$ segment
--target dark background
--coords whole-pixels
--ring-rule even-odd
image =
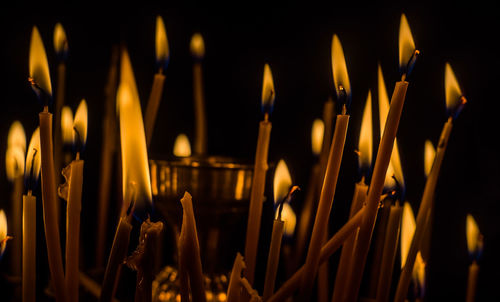
[[[332,93],[330,49],[332,34],[338,34],[344,48],[352,90],[351,118],[341,171],[331,218],[333,232],[345,221],[354,184],[359,178],[355,153],[363,108],[368,89],[376,93],[376,64],[381,63],[389,94],[398,78],[398,31],[401,12],[406,14],[421,56],[411,77],[398,134],[401,158],[406,184],[406,198],[417,212],[424,185],[423,156],[424,141],[429,138],[435,145],[446,118],[444,95],[444,63],[450,62],[469,102],[455,123],[442,168],[437,190],[428,285],[428,300],[464,300],[469,262],[465,236],[465,217],[468,212],[474,216],[485,239],[485,244],[478,284],[478,299],[488,301],[499,299],[499,235],[500,186],[498,149],[494,146],[498,138],[498,50],[496,46],[500,15],[491,7],[474,2],[467,6],[416,3],[380,6],[344,5],[325,7],[313,5],[286,5],[279,8],[257,5],[235,9],[224,7],[174,9],[150,5],[137,8],[113,9],[83,5],[64,8],[32,7],[2,8],[0,14],[1,41],[0,54],[1,93],[0,158],[4,158],[8,128],[16,118],[22,122],[28,137],[38,124],[37,114],[41,109],[27,82],[29,44],[32,26],[38,26],[46,47],[54,86],[57,65],[52,42],[53,28],[57,21],[63,24],[69,40],[69,56],[67,66],[67,104],[75,110],[82,97],[87,99],[89,110],[89,126],[87,148],[83,156],[86,160],[82,220],[82,231],[86,248],[93,252],[96,214],[96,203],[104,91],[112,45],[123,42],[129,49],[141,100],[145,105],[155,71],[154,46],[155,17],[159,14],[165,19],[171,58],[166,74],[164,95],[159,111],[150,158],[161,158],[170,153],[177,133],[184,132],[193,140],[192,75],[189,41],[194,32],[202,32],[206,48],[206,56],[203,64],[208,124],[208,149],[210,154],[225,155],[251,160],[254,156],[260,110],[260,97],[264,62],[270,64],[275,81],[276,97],[269,160],[276,163],[281,157],[286,160],[295,183],[306,188],[310,169],[315,160],[310,152],[310,131],[313,119],[321,117],[323,104]],[[4,165],[0,163],[0,208],[9,208],[10,185],[5,177]],[[43,272],[46,259],[40,256],[39,264]],[[39,251],[44,255],[44,243],[39,241]],[[269,224],[263,223],[263,232],[269,230]],[[91,266],[93,259],[86,259],[86,266]],[[2,271],[7,265],[0,263]]]

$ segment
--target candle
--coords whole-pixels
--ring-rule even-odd
[[[108,81],[105,90],[104,116],[102,122],[102,137],[99,187],[98,196],[98,201],[96,245],[96,267],[101,268],[104,266],[104,260],[108,220],[109,202],[111,183],[112,168],[115,160],[113,156],[117,150],[115,145],[117,140],[116,135],[116,95],[118,72],[119,49],[115,46],[112,51],[110,68],[108,76]]]
[[[11,213],[12,221],[11,226],[15,235],[11,243],[11,257],[10,261],[13,276],[21,276],[21,247],[22,241],[21,230],[22,224],[21,220],[22,216],[22,202],[24,175],[24,166],[26,146],[26,139],[24,129],[22,125],[19,121],[14,121],[9,130],[7,142],[7,148],[5,160],[6,174],[8,180],[12,183],[11,200]]]
[[[346,113],[351,91],[342,47],[337,35],[334,35],[332,42],[332,56],[333,76],[338,98],[344,102],[342,114],[338,115],[337,118],[326,170],[324,178],[315,220],[304,267],[305,272],[302,277],[300,289],[302,299],[309,296],[314,283],[319,263],[319,258],[321,247],[323,242],[324,234],[328,229],[328,222],[335,192],[346,136],[349,117]]]
[[[270,137],[272,124],[269,120],[269,116],[273,108],[275,97],[275,93],[273,80],[271,70],[268,64],[265,64],[264,69],[263,85],[262,90],[262,108],[264,112],[264,120],[260,122],[253,174],[252,184],[250,196],[249,210],[246,234],[245,252],[245,256],[247,268],[245,271],[245,278],[253,285],[259,236],[260,232],[260,226],[262,210],[262,205],[264,198],[265,180],[268,167],[267,161]]]
[[[48,110],[48,103],[52,93],[52,88],[50,80],[50,74],[46,55],[42,40],[36,25],[32,32],[30,47],[30,81],[34,91],[44,104],[44,110],[39,114],[40,124],[40,138],[42,189],[42,196],[45,232],[50,271],[56,298],[57,301],[65,301],[65,286],[60,243],[59,223],[58,210],[58,202],[56,190],[55,172],[54,167],[52,129],[52,115]]]
[[[180,133],[175,140],[174,145],[173,152],[174,156],[179,157],[187,157],[191,156],[191,148],[190,143],[188,137],[184,134]]]
[[[235,302],[240,301],[241,290],[241,286],[242,272],[246,267],[244,260],[242,255],[238,252],[235,258],[232,269],[228,286],[227,297],[227,302]]]
[[[192,196],[186,191],[181,201],[183,209],[183,217],[180,235],[179,238],[179,253],[182,257],[183,264],[187,271],[191,290],[192,300],[195,301],[206,301],[204,282],[200,255],[199,244],[196,227],[196,223],[192,203]]]
[[[156,60],[159,67],[157,72],[154,77],[153,85],[150,94],[145,113],[145,129],[147,146],[150,146],[155,123],[158,110],[163,91],[165,76],[162,72],[167,68],[170,56],[167,36],[163,20],[161,16],[157,16],[156,21]]]
[[[422,240],[424,235],[428,216],[432,212],[434,195],[439,173],[453,125],[453,119],[456,118],[465,105],[466,100],[461,91],[455,76],[448,62],[445,66],[445,92],[447,108],[449,114],[449,118],[443,127],[437,148],[433,165],[426,182],[419,209],[417,216],[415,235],[414,235],[405,265],[401,273],[396,293],[395,301],[403,301],[406,296],[416,255],[422,244]]]
[[[428,217],[429,221],[426,224],[425,232],[422,243],[421,248],[421,253],[424,261],[428,262],[430,257],[431,240],[432,232],[433,212],[432,208],[430,212]],[[424,172],[427,178],[431,170],[434,160],[436,151],[431,141],[426,139],[425,143],[424,156]]]
[[[475,297],[477,285],[477,280],[479,269],[478,261],[482,253],[483,245],[483,236],[480,232],[476,222],[472,215],[468,214],[466,218],[466,232],[467,246],[469,254],[472,259],[472,262],[469,267],[468,282],[467,281],[466,302],[471,302],[475,301]]]
[[[0,209],[0,260],[6,248],[7,241],[11,239],[11,238],[7,233],[7,219],[5,213],[3,209]]]
[[[405,80],[412,68],[419,52],[415,49],[412,36],[404,13],[401,18],[401,22],[399,39],[400,49],[400,65],[403,69],[403,73],[402,80],[396,83],[391,100],[388,114],[376,158],[369,190],[366,201],[367,206],[366,213],[360,230],[357,244],[353,256],[354,262],[344,297],[348,297],[351,300],[356,300],[358,295],[367,255],[369,250],[372,232],[376,218],[379,203],[379,199],[381,195],[387,171],[390,161],[401,114],[403,108],[408,82]]]
[[[195,139],[194,148],[195,154],[204,155],[207,151],[207,125],[205,113],[205,104],[201,63],[205,55],[205,48],[203,38],[200,33],[196,33],[191,37],[190,48],[191,54],[194,60],[193,67],[193,92],[195,116]]]

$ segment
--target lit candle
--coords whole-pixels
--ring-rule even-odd
[[[429,262],[430,254],[431,241],[433,218],[433,207],[428,214],[429,221],[426,223],[425,232],[421,247],[421,254],[425,262]],[[436,151],[431,141],[427,140],[425,141],[424,158],[424,172],[426,177],[428,177],[432,167],[433,162],[435,157]]]
[[[195,139],[194,148],[195,154],[204,155],[207,151],[207,126],[205,108],[205,100],[203,86],[203,79],[201,63],[205,55],[205,47],[202,35],[200,33],[196,33],[191,37],[190,48],[191,54],[194,60],[193,67],[193,92],[195,116]]]
[[[397,82],[394,89],[382,137],[379,145],[366,202],[367,207],[365,216],[358,237],[358,242],[354,251],[353,259],[355,259],[349,279],[345,294],[350,300],[357,300],[362,277],[370,245],[372,232],[376,219],[380,196],[381,196],[385,180],[386,174],[390,161],[401,114],[405,99],[408,83],[406,80],[414,64],[419,51],[415,49],[414,43],[408,23],[404,14],[401,16],[401,22],[399,36],[399,62],[403,72],[401,81]]]
[[[368,177],[371,165],[373,149],[373,137],[372,114],[372,104],[371,91],[369,91],[364,108],[358,146],[358,166],[362,176],[360,181],[356,183],[349,214],[349,219],[353,217],[361,208],[365,199],[368,188],[365,182],[365,178]],[[331,301],[334,302],[341,301],[347,275],[350,270],[350,266],[352,259],[352,255],[355,243],[356,233],[350,236],[343,244],[340,258],[335,280],[334,290]]]
[[[269,120],[269,116],[273,108],[275,97],[275,93],[273,80],[271,70],[268,64],[265,64],[264,69],[263,85],[262,90],[262,107],[264,114],[264,119],[260,122],[253,174],[252,185],[250,196],[249,210],[246,234],[245,252],[245,256],[247,268],[245,271],[245,278],[253,285],[256,260],[261,221],[262,205],[264,198],[264,194],[266,174],[268,167],[267,161],[270,137],[272,124]]]
[[[0,209],[0,260],[5,251],[7,243],[7,241],[11,239],[7,232],[7,219],[5,213],[3,209]]]
[[[466,218],[466,232],[467,246],[472,262],[469,267],[468,282],[467,284],[466,299],[467,302],[471,302],[475,301],[475,297],[477,285],[477,280],[479,269],[478,261],[482,253],[483,245],[483,237],[479,230],[476,222],[472,215],[468,214]]]
[[[12,266],[12,272],[13,276],[21,276],[21,250],[22,238],[21,234],[22,202],[24,175],[24,160],[26,148],[26,139],[24,129],[22,125],[19,121],[14,121],[9,130],[6,155],[5,160],[6,174],[7,178],[12,184],[11,198],[12,220],[11,226],[15,235],[11,243],[11,257],[10,262]]]
[[[181,230],[179,238],[179,251],[180,257],[184,263],[183,265],[187,272],[189,283],[191,290],[192,300],[201,302],[206,301],[204,281],[201,262],[198,237],[197,235],[196,224],[192,203],[192,196],[186,191],[181,201],[183,209],[183,216]],[[184,287],[188,287],[185,284]]]
[[[395,300],[401,302],[406,298],[407,292],[416,255],[421,246],[427,224],[428,218],[432,211],[433,205],[434,194],[448,141],[451,133],[454,118],[456,118],[466,103],[466,99],[462,94],[455,76],[450,65],[446,62],[445,69],[445,93],[447,109],[449,114],[449,118],[443,127],[436,152],[433,165],[426,182],[419,209],[417,216],[415,235],[414,235],[405,265],[401,273],[396,293]]]
[[[30,81],[35,92],[44,105],[43,111],[39,113],[40,125],[40,130],[42,193],[45,233],[50,271],[53,283],[55,295],[57,301],[66,301],[64,275],[60,243],[58,208],[58,201],[56,189],[55,173],[53,152],[52,123],[52,115],[48,110],[50,98],[52,97],[52,89],[48,64],[43,42],[36,25],[32,32],[30,47],[30,62],[29,67]]]
[[[27,150],[25,175],[27,188],[27,194],[23,195],[23,205],[22,222],[23,226],[22,257],[22,298],[24,302],[32,302],[36,301],[36,213],[36,196],[32,196],[32,191],[35,187],[40,173],[40,132],[38,127],[33,133]]]
[[[76,149],[76,158],[67,166],[63,169],[62,173],[67,182],[59,186],[59,196],[67,201],[66,224],[66,272],[65,277],[67,292],[67,298],[72,301],[78,301],[79,297],[78,291],[79,287],[79,270],[78,266],[80,262],[79,252],[80,234],[80,220],[84,161],[80,159],[80,154],[85,145],[87,137],[87,119],[88,113],[86,102],[84,98],[80,103],[76,112],[72,128],[73,143]]]
[[[173,154],[177,157],[187,157],[191,156],[191,148],[190,143],[188,137],[184,134],[179,134],[176,139],[174,143]]]
[[[63,106],[61,113],[61,125],[63,151],[62,162],[63,165],[67,165],[72,159],[73,133],[73,123],[74,119],[72,109],[68,106]]]
[[[343,103],[343,107],[342,114],[337,115],[336,123],[325,174],[312,233],[304,266],[304,271],[300,288],[300,294],[302,298],[309,297],[316,277],[319,263],[319,257],[325,234],[328,229],[328,223],[336,187],[346,136],[349,119],[347,112],[347,107],[350,101],[351,93],[346,64],[342,47],[337,35],[334,35],[332,41],[332,61],[333,77],[338,99]]]
[[[163,91],[165,76],[162,72],[167,68],[170,56],[167,36],[165,26],[161,16],[157,16],[156,21],[156,59],[158,67],[158,70],[154,77],[153,85],[150,94],[145,113],[145,129],[147,146],[150,146],[155,123],[158,110]]]

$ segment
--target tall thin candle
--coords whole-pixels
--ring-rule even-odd
[[[200,33],[196,33],[191,37],[190,48],[191,54],[194,60],[193,67],[193,92],[195,116],[195,135],[194,150],[195,154],[202,155],[206,154],[207,150],[207,125],[205,109],[205,99],[203,86],[202,61],[205,55],[205,47],[202,35]]]
[[[478,261],[482,253],[483,245],[483,236],[480,232],[476,222],[472,215],[468,214],[466,218],[466,233],[467,245],[468,251],[472,261],[469,267],[468,282],[467,281],[466,302],[471,302],[475,301],[475,297],[477,285],[477,280],[479,272],[479,268]]]

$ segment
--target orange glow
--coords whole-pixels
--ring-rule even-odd
[[[275,204],[279,203],[286,197],[289,192],[290,188],[292,184],[292,180],[287,166],[284,160],[281,159],[278,163],[275,172],[273,185],[274,193],[274,200]]]
[[[163,20],[161,16],[157,16],[156,21],[156,38],[155,42],[156,58],[157,61],[161,61],[163,62],[168,61],[169,57],[169,48],[166,30],[165,27]]]
[[[358,147],[359,153],[358,160],[360,168],[369,168],[371,165],[373,149],[373,137],[372,114],[372,102],[371,91],[369,91],[364,108],[361,127],[359,140]]]
[[[40,139],[40,131],[38,127],[33,133],[31,138],[27,152],[26,159],[26,164],[25,177],[30,178],[34,181],[38,179],[40,171],[41,165]]]
[[[401,268],[405,265],[406,260],[413,237],[415,231],[416,225],[414,214],[410,204],[407,202],[404,203],[403,211],[401,231],[401,241],[400,245],[401,259]]]
[[[334,84],[334,87],[337,93],[337,96],[340,97],[340,90],[343,89],[347,95],[351,95],[351,90],[350,85],[344,53],[341,43],[337,35],[334,35],[332,40],[331,55],[332,68]]]
[[[52,94],[52,90],[49,67],[45,50],[42,39],[39,32],[37,27],[34,25],[31,37],[29,57],[29,73],[30,77],[34,82],[39,87],[43,90],[43,92],[51,96]]]
[[[9,238],[7,235],[7,221],[5,213],[3,210],[0,210],[0,256],[3,254],[6,248],[6,245],[7,241]]]
[[[272,73],[269,65],[266,63],[264,67],[263,83],[262,90],[262,99],[261,97],[263,109],[264,108],[272,108],[274,103],[275,98],[275,94],[274,83]]]
[[[424,171],[426,176],[428,176],[429,175],[433,165],[436,152],[435,148],[430,140],[426,140],[425,142],[424,159]]]
[[[179,134],[176,139],[174,144],[173,153],[175,156],[180,157],[187,157],[191,156],[191,148],[190,143],[188,137],[184,134]]]
[[[284,232],[285,236],[290,237],[292,237],[294,233],[296,224],[296,215],[289,203],[284,203],[281,215],[281,219],[285,222],[284,228]],[[275,215],[275,219],[277,219],[278,215],[278,211],[276,211]]]
[[[324,122],[320,119],[315,119],[313,123],[311,134],[312,151],[315,156],[319,156],[321,152],[323,141],[324,133],[325,125],[324,127]]]
[[[129,190],[134,187],[137,198],[141,200],[146,199],[150,202],[152,201],[149,166],[141,106],[136,86],[136,83],[128,53],[125,49],[122,53],[120,83],[117,93],[117,104],[119,117],[120,127],[122,167],[122,184],[123,196],[133,196]],[[129,184],[135,184],[130,187]]]
[[[72,144],[73,138],[73,114],[71,108],[68,106],[63,106],[62,110],[61,111],[61,124],[62,138],[64,145],[68,145]]]
[[[55,26],[53,40],[55,52],[58,54],[65,53],[68,51],[68,43],[65,31],[61,23],[58,22]]]
[[[9,130],[8,137],[8,141],[6,155],[5,159],[6,169],[6,173],[7,179],[11,181],[24,173],[24,159],[26,147],[26,139],[24,130],[22,124],[18,121],[14,121],[11,126]]]
[[[471,255],[481,251],[482,249],[482,240],[481,238],[482,236],[480,232],[477,224],[475,220],[472,215],[468,214],[467,213],[466,222],[466,232],[467,244],[468,250]]]
[[[87,137],[88,112],[86,100],[82,99],[76,111],[73,124],[73,143],[78,144],[85,145]]]
[[[200,33],[196,33],[192,36],[190,44],[190,50],[192,55],[199,58],[203,58],[205,54],[205,47],[203,38],[201,34]]]
[[[425,272],[426,264],[423,259],[420,251],[419,251],[416,256],[413,270],[412,275],[414,282],[419,285],[420,289],[425,288]]]
[[[461,103],[465,102],[465,98],[462,98],[463,95],[455,75],[449,63],[446,63],[445,68],[445,90],[446,106],[449,111],[457,107]]]
[[[413,38],[406,16],[402,13],[401,17],[399,33],[399,67],[405,67],[408,63],[413,55],[415,51],[415,44]]]
[[[26,137],[24,129],[21,123],[22,122],[15,120],[11,125],[8,135],[8,147],[15,147],[20,148],[24,153],[26,149]]]

